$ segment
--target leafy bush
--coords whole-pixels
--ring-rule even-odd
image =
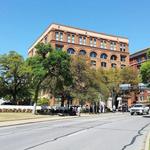
[[[44,105],[48,105],[49,101],[47,98],[42,98],[38,99],[37,105],[38,104],[40,106]]]

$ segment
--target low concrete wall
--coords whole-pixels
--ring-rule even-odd
[[[27,109],[33,109],[33,106],[29,106],[19,105],[0,105],[0,109],[22,109],[20,110]],[[37,106],[36,109],[37,110],[41,110],[41,106]]]

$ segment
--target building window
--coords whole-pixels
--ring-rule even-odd
[[[73,34],[72,36],[72,43],[76,42],[75,41],[75,38]]]
[[[83,37],[83,45],[86,45],[86,37]]]
[[[123,64],[121,65],[121,69],[125,68],[127,66]]]
[[[91,66],[96,66],[96,61],[92,60],[91,61]]]
[[[92,38],[91,36],[90,41],[90,46],[95,47],[96,47],[96,38]]]
[[[55,35],[57,41],[59,41],[59,32],[56,32]]]
[[[82,37],[80,35],[79,40],[79,44],[82,45]]]
[[[70,39],[70,34],[68,34],[68,39],[67,40],[69,44],[71,40]]]
[[[100,58],[105,59],[107,59],[107,55],[104,53],[102,54],[101,54]]]
[[[93,46],[93,40],[94,39],[90,38],[90,46]]]
[[[60,41],[63,41],[63,33],[60,33]]]
[[[67,39],[68,43],[74,43],[75,42],[75,38],[74,34],[68,34],[68,35]]]
[[[140,57],[138,57],[137,60],[138,63],[141,63],[142,62],[142,58]]]
[[[116,42],[112,41],[111,40],[110,47],[111,50],[116,50]]]
[[[120,45],[120,51],[126,52],[125,51],[126,49],[126,45],[122,43]]]
[[[96,47],[96,38],[94,38],[94,47]]]
[[[84,50],[80,50],[79,55],[86,55],[86,51]]]
[[[122,56],[121,54],[120,59],[122,62],[126,62],[125,61],[126,56]]]
[[[148,58],[146,54],[144,57],[144,60],[148,60]]]
[[[82,45],[86,45],[86,37],[84,37],[80,36],[79,39],[79,44]]]
[[[107,66],[106,62],[101,62],[101,67],[106,67]]]
[[[111,60],[115,60],[113,61],[117,60],[117,56],[113,55],[111,56]]]
[[[101,40],[101,44],[100,47],[104,49],[108,48],[106,46],[106,41],[105,40]]]
[[[73,55],[75,52],[76,51],[72,48],[69,48],[67,51],[68,54]]]
[[[63,33],[61,32],[55,32],[55,39],[58,41],[63,41]]]
[[[112,68],[116,68],[116,64],[114,63],[112,63],[111,66]]]
[[[90,57],[95,58],[96,58],[97,54],[95,52],[91,52],[90,55]]]

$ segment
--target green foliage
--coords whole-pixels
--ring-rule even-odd
[[[147,51],[147,56],[149,60],[150,58],[150,47]]]
[[[103,99],[104,98],[108,97],[108,92],[107,88],[103,82],[102,82],[101,78],[101,74],[99,74],[100,72],[94,69],[92,69],[86,60],[87,59],[80,56],[72,59],[71,67],[73,78],[73,84],[71,88],[71,94],[74,98],[79,100],[82,104],[87,101],[91,102],[92,103],[96,102],[100,100],[100,95],[103,95]]]
[[[46,44],[40,43],[36,45],[36,55],[27,59],[27,62],[30,67],[31,67],[32,71],[32,80],[31,85],[34,91],[34,101],[36,104],[38,97],[39,91],[41,87],[42,83],[49,74],[47,66],[49,65],[48,62],[46,55],[47,56],[51,51],[52,53],[52,49],[50,45],[51,44]]]
[[[31,95],[29,85],[31,77],[30,75],[31,71],[31,69],[24,60],[22,56],[17,53],[13,51],[12,51],[7,54],[1,55],[0,56],[0,91],[1,97],[6,97],[12,100],[13,103],[15,104],[24,98],[29,98]]]
[[[36,50],[36,55],[28,59],[27,61],[29,65],[32,69],[32,86],[35,92],[34,93],[34,101],[36,104],[38,97],[38,93],[39,95],[40,90],[45,89],[50,92],[53,96],[57,96],[65,93],[66,87],[71,84],[72,78],[70,72],[70,57],[66,52],[53,50],[51,46],[49,44],[45,44],[41,43],[36,46],[37,52]]]
[[[123,69],[122,69],[120,73],[121,81],[122,84],[126,84],[137,85],[140,81],[139,71],[137,69],[129,68],[131,67],[127,67]]]
[[[66,52],[62,51],[53,51],[48,55],[46,64],[48,64],[47,67],[49,74],[45,80],[44,84],[46,85],[47,84],[49,89],[52,95],[53,94],[55,96],[61,95],[66,93],[67,91],[67,87],[71,85],[72,83],[72,75],[70,71],[70,57]]]
[[[43,59],[46,58],[46,55],[51,52],[53,51],[53,49],[50,44],[39,43],[34,47],[37,49],[36,53],[37,51],[37,55],[42,57]]]
[[[102,79],[103,81],[107,86],[110,92],[115,91],[117,93],[119,90],[119,84],[121,83],[120,70],[116,69],[108,69],[110,70],[106,70],[102,71]]]
[[[49,100],[46,98],[40,98],[39,100],[38,98],[37,104],[38,106],[47,105],[49,104]]]
[[[140,69],[141,74],[142,78],[142,80],[145,84],[146,83],[150,84],[150,60],[142,64],[141,68]]]

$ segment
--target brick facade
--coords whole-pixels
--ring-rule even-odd
[[[91,64],[92,65],[97,68],[103,67],[104,68],[110,68],[114,67],[118,68],[122,68],[129,65],[129,55],[128,48],[129,42],[127,38],[100,33],[82,29],[67,26],[56,24],[51,24],[46,30],[36,41],[29,49],[27,54],[31,57],[36,54],[35,53],[35,45],[40,42],[47,43],[51,43],[52,47],[58,50],[63,50],[68,52],[69,54],[74,55],[85,55],[90,58]]]
[[[137,52],[130,55],[130,60],[129,62],[131,68],[132,66],[132,68],[140,70],[141,65],[148,60],[147,53],[147,52],[149,48],[148,48],[138,51]],[[140,90],[139,88],[139,94],[135,96],[137,96],[137,101],[140,102],[145,103],[149,103],[150,95],[150,90],[148,89],[142,90],[142,89]]]

